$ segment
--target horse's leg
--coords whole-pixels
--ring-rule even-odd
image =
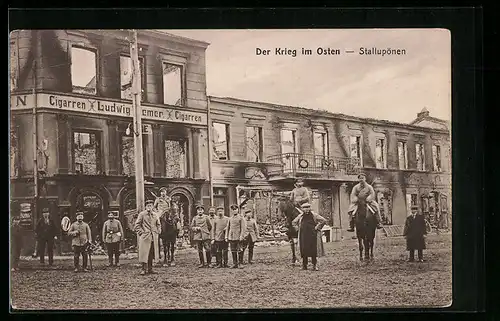
[[[360,262],[361,261],[363,261],[363,255],[362,257],[363,249],[363,239],[359,237],[358,237],[359,253]]]
[[[374,244],[374,239],[372,239],[370,243],[370,252],[371,256],[370,256],[373,261],[374,258],[373,252]]]
[[[366,235],[363,239],[364,247],[364,256],[366,261],[370,260],[369,259],[369,253],[370,247],[369,240],[367,236]]]
[[[166,238],[162,238],[163,249],[164,253],[164,264],[168,264],[168,242]]]

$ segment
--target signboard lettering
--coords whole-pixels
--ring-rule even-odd
[[[37,95],[38,108],[45,108],[93,114],[126,117],[133,117],[133,112],[132,103],[113,101],[102,99],[87,98],[43,93]],[[192,124],[203,125],[207,125],[207,113],[179,110],[165,107],[147,106],[142,105],[142,118],[146,120],[163,121]],[[11,109],[28,109],[33,107],[34,99],[34,95],[11,95]]]

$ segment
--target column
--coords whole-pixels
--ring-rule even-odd
[[[200,130],[196,128],[192,128],[191,130],[192,134],[192,139],[193,151],[191,159],[193,166],[193,178],[197,179],[201,178],[200,167],[200,148],[202,148],[201,143]]]
[[[57,137],[58,153],[58,174],[68,174],[70,167],[68,154],[73,149],[68,144],[70,133],[68,119],[67,115],[63,114],[58,114],[57,116],[58,138]]]
[[[116,120],[107,120],[108,130],[109,144],[108,167],[108,175],[119,175],[120,169],[120,145],[121,145],[119,133],[118,125]]]
[[[154,159],[153,174],[154,177],[161,177],[165,176],[165,166],[164,162],[165,162],[164,140],[163,129],[161,124],[152,124],[153,136],[153,155]]]

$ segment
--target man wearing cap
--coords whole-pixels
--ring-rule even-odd
[[[310,194],[308,190],[304,185],[304,183],[303,179],[299,178],[298,178],[295,183],[295,187],[292,191],[290,197],[290,199],[295,206],[299,208],[300,208],[303,203],[310,203],[311,201]]]
[[[154,205],[153,207],[157,209],[158,212],[160,217],[164,215],[166,213],[168,213],[171,207],[170,200],[171,202],[170,197],[167,196],[167,189],[163,186],[160,190],[160,197],[157,197],[155,201],[154,200]]]
[[[377,221],[377,228],[381,228],[381,221],[379,208],[378,204],[375,200],[375,192],[372,186],[366,182],[366,176],[363,172],[358,175],[359,183],[353,187],[350,197],[351,203],[348,212],[350,219],[348,232],[354,232],[355,221],[355,217],[357,210],[358,206],[364,206],[368,205],[372,212],[375,216]]]
[[[75,272],[79,272],[79,258],[81,254],[83,258],[82,267],[82,271],[87,272],[87,263],[88,259],[87,252],[87,244],[92,242],[90,226],[86,223],[82,221],[84,217],[83,212],[78,212],[76,217],[77,221],[73,223],[68,231],[68,235],[72,236],[72,245],[74,252],[74,260]]]
[[[148,200],[145,204],[146,209],[139,213],[134,225],[134,229],[138,236],[138,246],[139,262],[142,263],[142,269],[140,275],[155,274],[153,270],[153,260],[159,260],[159,235],[161,232],[161,224],[157,217],[153,211],[154,202],[152,200]]]
[[[43,208],[42,213],[42,218],[40,218],[36,225],[35,231],[37,240],[37,244],[38,248],[37,252],[40,258],[40,263],[43,264],[45,263],[45,249],[47,249],[48,259],[50,267],[53,265],[53,257],[54,241],[57,237],[58,230],[54,222],[50,217],[49,208]]]
[[[209,213],[208,217],[212,228],[211,232],[213,231],[214,223],[214,222],[216,218],[216,208],[212,206],[210,207],[209,208]],[[214,242],[212,242],[210,248],[211,258],[214,256],[216,256],[216,247]],[[216,263],[213,267],[217,266],[217,260]],[[211,263],[212,262],[208,262],[209,266]]]
[[[213,222],[213,226],[211,232],[212,244],[215,245],[216,251],[216,268],[228,267],[228,244],[225,238],[226,231],[228,224],[228,218],[224,214],[224,208],[220,205],[217,209],[217,216]]]
[[[193,217],[191,225],[191,229],[193,232],[193,241],[197,247],[200,263],[199,268],[208,267],[211,261],[211,254],[210,250],[211,244],[211,232],[212,226],[210,220],[208,216],[204,214],[205,209],[203,205],[199,204],[196,207],[197,215]],[[203,254],[203,250],[205,250],[206,260],[206,264]]]
[[[22,230],[20,224],[20,217],[15,215],[12,219],[10,239],[11,249],[11,271],[13,272],[18,270],[19,261],[22,247],[23,247],[23,239]]]
[[[245,230],[243,234],[243,239],[239,259],[239,263],[243,265],[244,251],[248,246],[248,264],[252,264],[254,245],[256,241],[260,238],[259,229],[256,221],[253,217],[253,213],[251,209],[247,209],[245,212]]]
[[[321,231],[322,227],[326,224],[326,219],[319,215],[311,211],[311,205],[305,202],[302,206],[302,214],[300,214],[293,220],[292,224],[298,232],[298,237],[299,251],[303,261],[302,269],[307,271],[308,259],[310,256],[313,266],[313,270],[317,271],[317,257],[323,256],[324,254]]]
[[[228,226],[226,230],[226,234],[225,239],[229,244],[231,250],[232,256],[233,264],[232,268],[239,268],[238,262],[239,264],[238,254],[240,250],[240,243],[245,238],[243,237],[245,230],[245,220],[240,214],[238,205],[234,204],[230,206],[231,212],[231,216],[228,221]]]
[[[121,223],[117,218],[116,220],[113,212],[108,212],[108,220],[103,224],[102,235],[102,239],[106,245],[108,254],[109,262],[109,266],[112,267],[113,265],[113,255],[114,257],[114,265],[119,267],[120,246],[120,242],[122,241],[124,233]]]

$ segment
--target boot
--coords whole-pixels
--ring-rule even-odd
[[[349,221],[349,229],[346,231],[353,232],[354,232],[354,217],[351,217]]]
[[[108,267],[112,267],[113,265],[113,258],[111,257],[109,257],[109,262]]]
[[[142,263],[142,268],[140,274],[141,275],[146,275],[147,271],[147,265],[146,263]]]
[[[216,252],[216,266],[217,268],[221,268],[222,266],[222,252]]]
[[[211,253],[210,251],[206,251],[205,253],[206,257],[206,262],[207,262],[206,266],[209,267],[211,266],[211,259],[212,261]]]
[[[409,260],[407,261],[411,262],[414,262],[414,250],[410,250],[409,253]]]
[[[238,261],[240,265],[243,265],[244,251],[240,251],[239,253],[238,251]]]
[[[205,267],[205,264],[203,252],[198,252],[199,256],[200,264],[198,267],[198,268],[202,268]]]
[[[223,267],[226,268],[228,267],[228,252],[227,250],[222,253],[223,259]]]
[[[249,247],[248,254],[248,264],[253,264],[252,260],[253,258],[253,249],[250,249]]]
[[[232,254],[233,264],[232,268],[238,268],[238,253],[236,252],[231,252]]]

